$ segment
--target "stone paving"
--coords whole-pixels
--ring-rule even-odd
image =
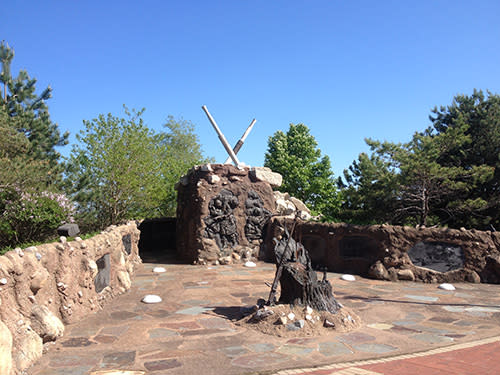
[[[338,368],[347,368],[351,364],[362,363],[348,374],[380,374],[376,368],[370,369],[367,360],[377,360],[432,350],[444,350],[451,345],[465,345],[470,342],[500,336],[500,285],[476,284],[455,284],[456,291],[438,290],[437,285],[407,282],[395,283],[359,278],[352,282],[340,280],[339,274],[327,274],[338,300],[355,311],[364,322],[359,329],[346,333],[333,333],[319,337],[281,338],[263,334],[234,323],[242,307],[254,304],[260,298],[267,298],[275,270],[275,265],[258,262],[256,268],[246,268],[242,265],[219,266],[215,267],[173,264],[143,263],[136,274],[130,291],[114,300],[102,310],[75,324],[66,327],[65,335],[55,343],[48,345],[47,352],[27,373],[31,375],[75,375],[116,373],[136,375],[149,374],[268,374],[275,373],[284,374],[286,369],[301,369],[288,373],[303,374],[342,374]],[[140,303],[145,294],[157,294],[164,300],[157,304]],[[157,266],[165,267],[166,273],[156,274],[151,270]],[[326,367],[344,363],[335,370]]]

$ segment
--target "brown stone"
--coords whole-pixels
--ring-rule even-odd
[[[384,266],[381,261],[377,261],[377,262],[373,264],[370,268],[368,272],[368,275],[376,279],[383,280],[390,280],[389,274],[387,270]]]
[[[30,329],[26,328],[22,329],[23,333],[18,339],[18,341],[15,345],[16,349],[17,349],[14,353],[13,359],[17,369],[25,369],[28,367],[42,356],[43,349],[43,345],[41,337],[37,333]]]
[[[10,331],[4,323],[0,319],[0,374],[10,375],[12,368],[12,336]]]
[[[64,332],[64,326],[61,320],[50,311],[46,306],[38,305],[33,305],[31,313],[31,326],[38,334],[42,338],[44,342],[53,341],[62,336]]]
[[[481,281],[481,279],[479,275],[474,271],[470,271],[466,277],[466,281],[473,283],[480,283]]]
[[[181,364],[178,360],[174,359],[164,359],[166,360],[162,360],[147,362],[144,363],[144,367],[149,371],[158,371],[170,369],[178,367],[182,366],[181,365]]]
[[[248,213],[247,201],[257,202],[262,200],[262,208],[270,212],[275,212],[275,203],[271,185],[259,178],[251,177],[249,167],[240,169],[228,164],[210,164],[211,171],[207,171],[200,167],[193,168],[185,177],[187,184],[178,184],[178,193],[177,228],[176,245],[178,256],[187,263],[208,264],[220,263],[220,259],[231,255],[234,247],[245,246],[258,250],[259,246],[255,245],[252,236],[256,232],[246,232]],[[211,180],[212,184],[206,180],[209,175],[218,176],[220,181]],[[253,225],[260,220],[260,216],[252,216],[252,221],[248,221]],[[223,231],[219,226],[224,226]]]
[[[411,281],[415,281],[415,277],[413,272],[409,269],[402,269],[397,271],[397,275],[399,280]]]

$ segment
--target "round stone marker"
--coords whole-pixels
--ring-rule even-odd
[[[345,281],[355,281],[355,277],[353,275],[347,274],[345,274],[340,277],[340,278]]]
[[[447,283],[443,283],[438,286],[439,289],[447,290],[448,291],[453,291],[457,289],[451,284]]]
[[[166,272],[166,269],[163,267],[154,267],[153,270],[154,273],[162,273]]]
[[[142,302],[148,304],[158,303],[162,302],[162,300],[160,296],[154,295],[147,295],[143,297]]]
[[[249,267],[251,268],[256,267],[256,263],[255,263],[251,261],[247,261],[244,265],[245,267]]]

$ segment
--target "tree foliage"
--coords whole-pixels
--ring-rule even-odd
[[[170,132],[156,133],[147,127],[142,118],[143,110],[130,112],[125,106],[125,117],[116,117],[111,114],[101,115],[90,121],[84,121],[85,128],[77,137],[79,143],[74,146],[67,166],[67,176],[68,188],[73,198],[77,202],[81,220],[88,225],[101,228],[111,224],[116,224],[128,219],[166,216],[175,212],[175,195],[173,186],[184,172],[195,164],[202,162],[201,151],[189,122],[176,122],[171,116],[166,125]]]
[[[439,134],[444,133],[455,132],[459,129],[464,128],[464,133],[468,138],[469,142],[463,145],[457,145],[450,147],[440,155],[439,164],[446,166],[457,166],[469,170],[481,168],[488,168],[492,171],[490,178],[479,180],[475,189],[470,189],[459,197],[458,201],[468,202],[473,206],[480,206],[481,210],[464,210],[458,215],[451,218],[450,222],[455,226],[462,225],[469,227],[489,228],[491,224],[500,228],[500,95],[474,90],[473,95],[457,95],[451,105],[433,109],[430,118],[434,130]]]
[[[499,220],[498,212],[491,209],[498,206],[498,162],[500,154],[498,96],[490,96],[487,101],[481,92],[474,92],[473,97],[457,96],[451,106],[433,110],[435,116],[431,116],[432,125],[423,132],[416,133],[408,143],[400,144],[367,140],[372,152],[371,156],[362,153],[344,174],[345,182],[340,182],[346,198],[343,205],[343,217],[350,216],[353,221],[361,223],[387,222],[395,224],[404,224],[466,226],[478,226],[482,228]],[[491,134],[491,141],[487,142],[483,138],[487,133]]]
[[[333,220],[338,214],[340,199],[333,177],[329,156],[321,156],[321,152],[314,137],[310,133],[309,128],[303,124],[290,124],[287,134],[278,130],[268,141],[268,149],[265,155],[264,165],[283,176],[283,183],[279,190],[286,192],[301,200],[309,206],[315,214],[322,214],[326,219]]]
[[[67,134],[60,136],[57,124],[51,122],[46,101],[50,96],[51,90],[48,86],[40,95],[36,93],[36,79],[30,78],[26,71],[20,71],[16,77],[12,75],[11,66],[15,53],[4,41],[0,45],[0,61],[2,69],[0,73],[0,248],[33,241],[42,241],[56,234],[56,228],[61,224],[71,219],[71,205],[60,191],[61,168],[58,162],[59,156],[56,147],[67,143]]]
[[[11,64],[14,57],[14,50],[8,46],[6,42],[0,42],[0,60],[2,68],[0,75],[1,91],[1,104],[4,110],[10,117],[18,119],[15,123],[17,127],[16,130],[24,134],[30,144],[29,154],[35,159],[48,161],[54,169],[57,165],[60,155],[54,147],[67,145],[68,133],[61,135],[57,124],[51,121],[46,101],[51,97],[52,90],[50,86],[42,90],[40,94],[36,94],[36,86],[37,80],[30,77],[26,71],[21,70],[17,76],[13,76],[11,70]]]

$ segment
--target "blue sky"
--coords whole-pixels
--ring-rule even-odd
[[[316,138],[323,153],[330,156],[334,172],[338,176],[365,148],[364,137],[400,142],[408,141],[413,133],[428,126],[431,107],[450,104],[456,93],[471,94],[474,88],[500,93],[500,1],[481,0],[476,2],[456,0],[408,1],[305,0],[157,1],[54,1],[9,1],[2,4],[0,35],[15,51],[13,73],[25,68],[38,82],[38,91],[50,84],[53,89],[53,97],[48,103],[52,119],[59,124],[61,131],[70,131],[72,143],[82,126],[82,120],[95,118],[100,112],[122,116],[122,103],[131,108],[146,108],[144,119],[151,128],[160,130],[168,115],[194,122],[205,154],[222,163],[227,157],[201,107],[206,104],[231,144],[235,143],[253,118],[258,121],[239,155],[242,162],[262,166],[268,138],[277,130],[287,131],[289,123],[305,123]],[[68,146],[59,151],[66,155],[71,151]]]

